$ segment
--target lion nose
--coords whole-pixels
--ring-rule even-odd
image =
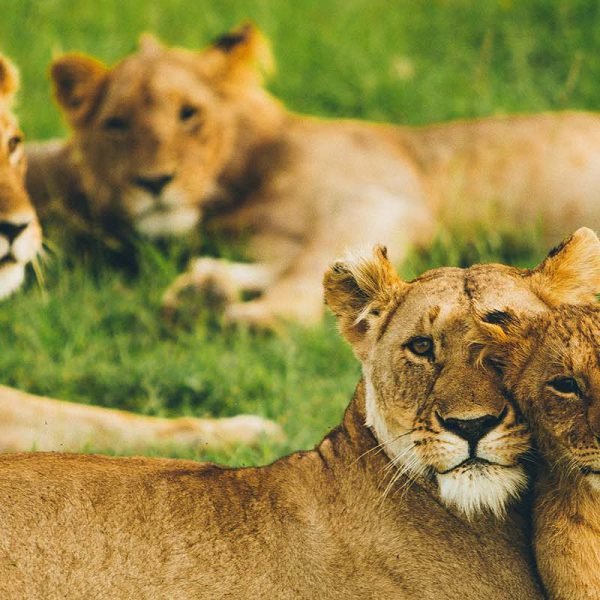
[[[15,223],[8,221],[0,221],[0,235],[4,236],[8,241],[11,245],[17,237],[29,226],[29,222],[25,223]]]
[[[473,446],[490,431],[496,427],[504,418],[506,414],[507,408],[505,407],[500,415],[493,415],[489,414],[481,417],[470,419],[465,419],[451,418],[443,419],[438,415],[441,425],[447,430],[466,440],[470,446]]]
[[[158,196],[166,186],[173,180],[174,176],[173,174],[164,174],[159,176],[147,177],[138,176],[134,179],[134,183],[138,186],[149,192],[153,195]]]

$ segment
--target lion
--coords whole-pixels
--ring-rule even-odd
[[[22,133],[11,108],[19,84],[18,73],[10,61],[0,54],[0,299],[7,297],[20,287],[25,277],[26,266],[37,256],[41,246],[41,229],[34,209],[25,188],[24,182],[26,162]]]
[[[386,239],[393,264],[400,264],[411,244],[426,245],[439,229],[472,221],[507,225],[538,222],[550,244],[581,225],[600,227],[600,120],[596,114],[573,112],[488,118],[419,127],[410,127],[345,120],[323,120],[291,113],[263,87],[263,77],[272,62],[267,40],[254,26],[246,25],[225,34],[201,52],[166,47],[146,34],[138,51],[112,68],[82,54],[67,54],[54,60],[50,71],[55,97],[71,130],[71,139],[31,145],[28,186],[43,215],[48,206],[62,207],[64,217],[104,226],[105,238],[126,225],[150,237],[179,236],[198,227],[247,242],[248,263],[199,256],[165,293],[165,311],[174,312],[189,289],[221,298],[225,321],[261,326],[287,318],[310,325],[322,316],[320,278],[329,260],[347,248]]]
[[[481,324],[487,344],[484,351],[488,358],[501,366],[505,383],[525,414],[535,434],[540,455],[534,503],[534,546],[539,572],[550,598],[563,600],[600,599],[600,378],[600,308],[596,306],[566,306],[558,310],[527,319],[519,318],[509,312],[493,313],[492,318],[482,315]]]
[[[197,419],[191,418],[169,419],[142,416],[127,412],[77,404],[41,397],[0,386],[0,452],[24,451],[33,449],[46,450],[79,451],[92,447],[98,451],[117,452],[138,452],[176,447],[213,450],[228,448],[233,444],[254,444],[264,438],[283,439],[281,427],[271,421],[252,415],[241,415],[226,419]],[[0,299],[6,298],[20,287],[24,280],[26,267],[38,255],[41,245],[41,230],[36,213],[25,188],[26,160],[22,134],[11,108],[19,83],[17,70],[7,58],[0,56]]]
[[[20,454],[0,456],[0,591],[7,597],[101,597],[196,598],[359,599],[365,598],[440,599],[542,599],[529,544],[527,507],[517,499],[526,485],[530,431],[512,399],[502,391],[497,373],[480,368],[470,334],[479,311],[509,306],[517,313],[549,312],[564,302],[589,304],[600,287],[600,242],[592,231],[581,229],[533,271],[495,265],[433,269],[410,283],[399,279],[382,246],[370,254],[335,262],[324,276],[325,299],[364,370],[342,421],[314,450],[293,453],[268,466],[234,469],[188,461],[50,454]]]

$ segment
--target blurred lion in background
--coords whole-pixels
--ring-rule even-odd
[[[122,223],[150,237],[177,236],[198,227],[247,240],[249,264],[200,256],[165,294],[165,308],[173,311],[189,290],[219,298],[227,321],[263,326],[283,317],[311,324],[322,315],[321,275],[330,260],[345,248],[385,240],[393,262],[400,262],[411,244],[427,245],[438,228],[456,223],[539,223],[548,244],[582,224],[597,228],[600,223],[600,119],[594,114],[571,112],[491,118],[420,127],[391,126],[357,121],[322,120],[291,113],[264,88],[262,74],[272,66],[268,43],[257,29],[248,24],[225,34],[201,52],[167,47],[144,35],[139,50],[112,68],[82,54],[67,54],[55,60],[50,71],[56,98],[72,130],[71,139],[31,145],[28,187],[42,212],[54,202],[91,223],[103,225],[108,233]]]
[[[235,444],[255,444],[263,439],[283,439],[282,430],[276,423],[255,415],[242,415],[220,419],[200,419],[188,417],[173,419],[144,416],[122,411],[50,399],[0,386],[0,452],[13,451],[45,450],[80,451],[91,448],[97,451],[120,452],[139,452],[177,447],[199,450],[228,448]],[[36,213],[25,188],[26,160],[22,133],[11,109],[19,84],[18,72],[9,60],[0,55],[0,299],[7,297],[18,289],[24,281],[27,265],[34,261],[41,249],[41,230]]]

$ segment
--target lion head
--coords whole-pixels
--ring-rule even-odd
[[[24,187],[25,161],[23,146],[23,137],[15,117],[11,111],[11,105],[18,86],[18,78],[17,71],[7,59],[0,55],[0,298],[6,297],[20,286],[24,278],[26,265],[36,256],[41,244],[41,231],[32,205]]]
[[[513,394],[531,425],[542,453],[553,467],[586,480],[595,489],[600,490],[600,306],[564,306],[555,311],[524,319],[508,311],[492,316],[482,313],[479,323],[484,341],[483,356],[501,368],[505,385]]]
[[[499,374],[480,365],[478,348],[472,338],[477,314],[503,311],[508,305],[515,313],[534,314],[566,302],[592,302],[600,284],[600,241],[590,230],[582,229],[534,270],[525,270],[499,265],[478,265],[469,269],[445,268],[430,271],[410,283],[401,280],[388,261],[384,249],[378,247],[373,256],[353,258],[338,262],[325,274],[325,300],[337,317],[340,328],[362,364],[366,393],[366,423],[400,475],[416,480],[425,479],[436,486],[441,500],[469,517],[486,508],[499,516],[510,499],[518,495],[527,483],[524,456],[530,448],[530,433],[521,413],[502,387]]]
[[[267,66],[269,59],[268,46],[257,30],[248,25],[219,38],[213,45],[201,52],[165,47],[147,34],[141,39],[139,51],[111,68],[85,55],[68,54],[53,62],[51,73],[56,98],[73,131],[74,158],[78,163],[86,193],[94,204],[89,208],[97,213],[120,216],[149,237],[160,237],[179,234],[194,228],[201,217],[203,206],[218,197],[223,183],[233,176],[243,179],[252,156],[251,147],[266,143],[281,118],[281,111],[273,109],[277,105],[261,87],[260,66]]]

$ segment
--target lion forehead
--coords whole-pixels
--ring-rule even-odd
[[[528,271],[499,264],[484,264],[471,266],[465,273],[465,291],[478,311],[504,310],[508,307],[515,311],[523,311],[529,313],[540,312],[546,310],[547,306],[532,290],[527,278]]]
[[[445,269],[437,272],[432,272],[426,277],[413,281],[408,291],[399,304],[390,316],[387,325],[391,332],[398,333],[441,331],[451,323],[461,319],[465,319],[469,311],[470,304],[468,296],[464,292],[464,269]]]
[[[134,55],[113,70],[109,85],[100,110],[101,115],[119,109],[129,111],[131,117],[152,118],[152,112],[146,112],[162,108],[172,111],[179,101],[191,101],[205,104],[215,99],[209,86],[204,83],[199,75],[190,65],[186,65],[180,61],[167,58],[154,60],[150,65]]]

